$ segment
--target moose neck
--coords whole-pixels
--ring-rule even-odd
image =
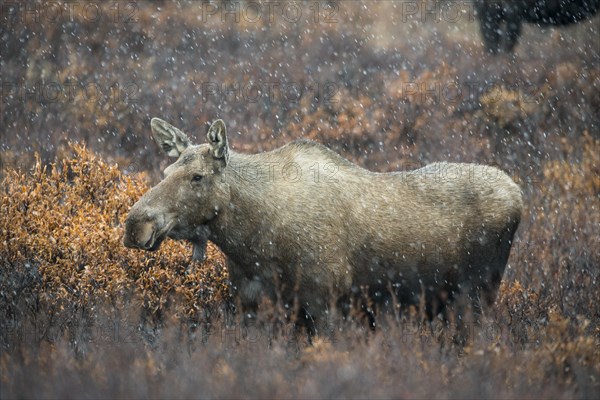
[[[230,152],[229,162],[227,167],[223,170],[223,179],[228,188],[229,202],[209,224],[210,230],[210,240],[219,246],[228,257],[235,259],[243,246],[247,246],[255,235],[259,235],[270,212],[272,200],[265,196],[268,187],[272,182],[267,165],[270,164],[260,155],[250,155]]]

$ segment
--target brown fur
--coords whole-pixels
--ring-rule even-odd
[[[167,141],[159,136],[172,128],[175,136],[184,134],[162,121],[154,118],[153,125],[156,139],[167,152],[180,158],[164,172],[168,175],[136,203],[127,218],[124,245],[154,250],[166,236],[192,241],[195,257],[202,257],[207,240],[213,241],[227,255],[232,288],[246,308],[253,309],[263,294],[273,298],[280,292],[285,302],[292,304],[295,295],[307,315],[318,318],[326,311],[333,295],[343,298],[366,286],[374,298],[385,298],[391,283],[401,303],[416,303],[424,291],[429,304],[442,304],[460,291],[466,292],[477,308],[481,298],[492,304],[507,262],[513,236],[519,222],[522,208],[521,191],[511,178],[496,168],[472,164],[437,163],[411,172],[376,173],[363,169],[317,143],[300,140],[270,152],[250,155],[232,152],[228,147],[223,123],[219,120],[209,129],[209,144],[190,146],[187,138]]]

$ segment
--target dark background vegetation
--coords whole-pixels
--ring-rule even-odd
[[[596,397],[600,391],[600,64],[599,17],[575,26],[553,29],[527,25],[514,54],[492,56],[485,53],[470,2],[298,2],[295,9],[286,1],[270,17],[264,4],[260,18],[253,2],[139,2],[1,3],[0,44],[1,59],[0,166],[2,185],[0,219],[0,397],[481,397]],[[123,218],[134,201],[158,179],[167,162],[150,139],[149,121],[154,115],[167,120],[202,142],[209,121],[225,119],[234,151],[267,151],[299,137],[315,139],[363,166],[376,171],[411,169],[439,159],[494,164],[508,172],[524,188],[525,210],[496,305],[472,331],[466,346],[454,345],[452,326],[424,323],[418,311],[377,317],[381,328],[370,334],[357,317],[346,321],[334,316],[312,346],[293,332],[279,304],[263,303],[258,326],[242,327],[237,316],[224,311],[228,297],[224,256],[213,246],[205,263],[191,262],[191,249],[182,243],[167,242],[157,254],[146,254],[121,247]]]

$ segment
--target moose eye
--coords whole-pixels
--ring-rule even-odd
[[[200,182],[202,180],[202,176],[198,174],[194,174],[192,178],[192,182]]]

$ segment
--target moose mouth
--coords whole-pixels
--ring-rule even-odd
[[[159,249],[163,241],[165,240],[169,233],[173,228],[176,222],[175,220],[172,220],[161,229],[152,229],[152,231],[149,238],[144,242],[133,239],[136,235],[132,232],[126,234],[124,242],[125,246],[132,248],[138,248],[147,251],[155,251]]]
[[[151,238],[144,244],[143,249],[147,251],[153,252],[159,249],[166,236],[155,237],[154,233]]]
[[[172,219],[170,222],[165,225],[162,229],[158,230],[154,230],[149,240],[145,244],[144,246],[147,251],[156,251],[160,247],[162,243],[168,236],[170,232],[176,224],[176,220]]]

